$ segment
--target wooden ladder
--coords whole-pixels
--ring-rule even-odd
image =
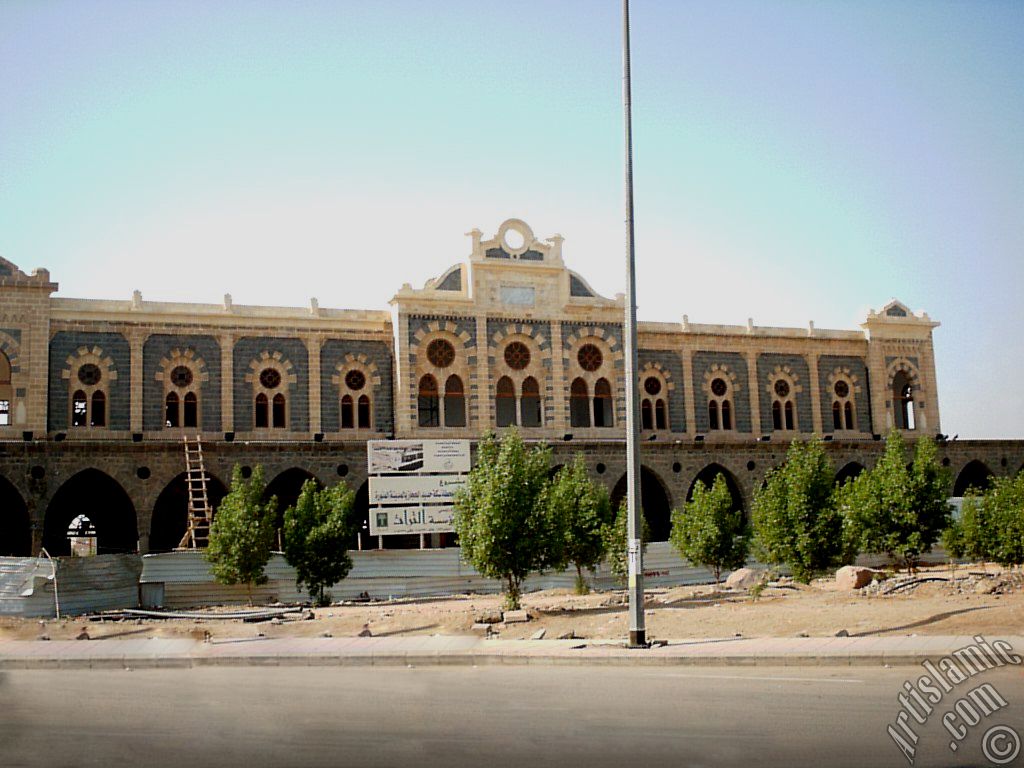
[[[198,434],[193,444],[186,435],[183,439],[185,456],[188,507],[187,530],[177,548],[182,549],[192,549],[205,548],[208,544],[210,524],[212,518],[207,486],[207,474],[205,470],[201,440]]]

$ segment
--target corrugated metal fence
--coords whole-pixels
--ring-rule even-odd
[[[73,558],[56,558],[52,562],[44,558],[0,558],[0,614],[39,617],[51,617],[55,615],[55,606],[53,568],[56,568],[57,590],[62,614],[75,615],[110,609],[138,607],[139,601],[139,582],[142,572],[142,558],[137,555],[101,555],[96,557]]]

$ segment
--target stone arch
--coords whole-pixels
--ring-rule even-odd
[[[972,487],[980,491],[984,490],[989,486],[990,480],[994,473],[981,460],[972,460],[963,467],[958,474],[954,483],[952,493],[953,497],[963,497],[968,488]]]
[[[860,462],[852,461],[846,464],[836,473],[835,482],[839,485],[843,485],[849,480],[854,479],[867,469]]]
[[[44,521],[43,545],[52,556],[70,555],[70,546],[66,533],[71,520],[84,513],[95,525],[97,533],[97,554],[136,552],[138,548],[138,530],[136,510],[132,500],[118,482],[100,470],[90,468],[81,471],[66,481],[55,493],[46,510]]]
[[[300,467],[292,467],[281,472],[271,481],[267,484],[263,496],[264,500],[268,500],[272,495],[277,497],[277,505],[275,526],[279,531],[283,529],[284,512],[289,507],[294,506],[300,494],[302,487],[307,480],[313,480],[320,489],[324,485],[312,472]]]
[[[646,466],[641,466],[640,478],[641,486],[641,505],[650,533],[650,542],[667,541],[671,527],[672,500],[669,490],[658,474]],[[611,492],[612,509],[617,511],[626,496],[627,490],[627,476],[623,474]]]
[[[724,476],[731,497],[733,501],[733,509],[746,513],[743,496],[735,476],[725,467],[717,463],[711,463],[703,468],[694,478],[687,491],[687,501],[692,501],[693,492],[697,482],[701,481],[710,489],[718,475]]]
[[[181,473],[167,484],[158,497],[153,509],[150,527],[149,552],[162,552],[169,551],[177,547],[186,531],[188,515],[188,490],[185,473]],[[223,482],[213,475],[209,475],[207,482],[207,494],[211,507],[215,513],[217,508],[227,493],[227,489]]]
[[[26,504],[17,489],[4,477],[0,475],[0,556],[27,557],[32,555],[31,523]]]

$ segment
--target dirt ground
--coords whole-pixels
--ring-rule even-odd
[[[756,597],[746,592],[719,589],[711,585],[648,590],[646,608],[647,633],[650,639],[752,637],[833,636],[844,629],[851,636],[893,635],[1024,634],[1024,573],[990,565],[926,568],[916,575],[917,582],[905,575],[890,576],[857,591],[838,590],[833,579],[819,579],[806,586],[784,579],[770,584]],[[84,629],[90,639],[158,637],[235,638],[257,636],[354,636],[367,629],[373,636],[471,634],[475,622],[491,623],[491,635],[507,639],[529,638],[543,628],[548,639],[572,634],[575,638],[604,639],[625,637],[628,625],[624,591],[574,595],[562,589],[525,594],[523,603],[531,618],[525,623],[502,623],[500,595],[464,595],[442,598],[337,604],[258,623],[218,619],[216,614],[241,607],[204,609],[202,619],[46,620],[0,617],[0,639],[75,639]]]

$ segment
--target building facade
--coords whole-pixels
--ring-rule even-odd
[[[403,285],[387,311],[287,308],[234,305],[229,294],[220,305],[154,303],[136,295],[124,302],[61,298],[46,269],[29,274],[0,259],[0,554],[63,549],[67,521],[86,508],[99,530],[101,551],[169,549],[185,519],[180,441],[185,434],[204,437],[217,498],[235,465],[265,465],[272,488],[286,503],[309,476],[327,484],[342,476],[364,494],[366,439],[460,437],[475,440],[485,431],[516,425],[526,438],[550,442],[559,462],[582,450],[596,475],[620,493],[624,426],[623,297],[603,298],[562,261],[562,236],[538,239],[523,220],[510,219],[489,239],[473,230],[470,256],[421,288]],[[724,471],[740,505],[794,439],[823,434],[842,465],[868,466],[878,452],[878,436],[895,427],[913,435],[941,433],[931,319],[893,300],[855,330],[703,325],[683,321],[639,323],[639,363],[645,507],[657,537],[667,533],[667,508],[682,502],[698,475]],[[1019,444],[978,444],[974,460],[996,473],[1015,471],[1024,460]]]

